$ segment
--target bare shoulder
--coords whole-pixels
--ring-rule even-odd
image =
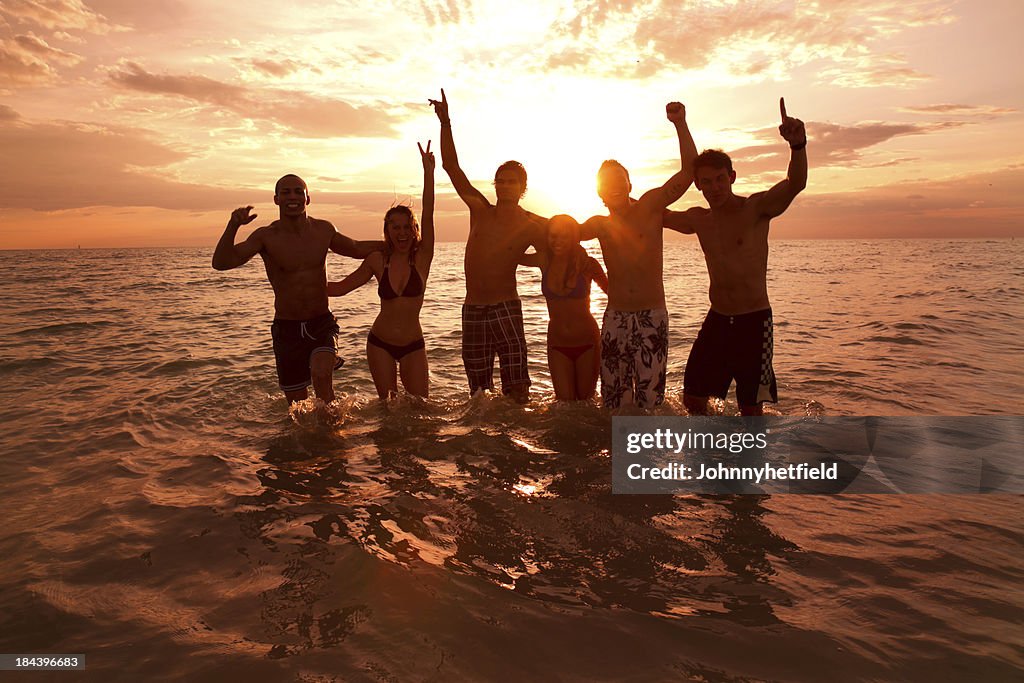
[[[309,217],[309,223],[312,228],[319,232],[333,233],[337,231],[333,223],[328,220],[311,217]]]
[[[372,269],[375,274],[379,274],[383,271],[384,263],[384,254],[380,251],[373,251],[363,261]]]
[[[743,206],[744,209],[758,209],[762,201],[768,195],[767,191],[762,191],[749,195],[751,196],[739,198],[744,201]]]

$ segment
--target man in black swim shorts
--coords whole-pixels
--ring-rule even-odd
[[[711,308],[692,347],[684,374],[684,403],[690,414],[706,414],[709,396],[724,398],[732,380],[736,379],[738,404],[742,415],[761,415],[763,401],[777,402],[777,389],[773,366],[773,319],[766,287],[769,221],[783,213],[806,185],[808,170],[805,127],[802,121],[787,116],[784,101],[780,100],[781,119],[780,134],[790,144],[791,154],[787,178],[768,190],[745,197],[734,194],[732,188],[736,175],[729,157],[720,150],[706,150],[694,160],[694,183],[707,200],[709,209],[695,207],[683,212],[668,211],[663,218],[665,227],[687,234],[697,234],[709,271]]]
[[[263,259],[267,275],[275,293],[275,320],[271,329],[280,387],[289,402],[304,400],[308,395],[307,389],[311,383],[317,397],[328,403],[334,400],[333,371],[342,364],[336,352],[337,323],[328,306],[326,264],[327,251],[362,259],[384,246],[382,241],[355,241],[339,233],[329,221],[309,217],[305,212],[310,200],[305,182],[299,176],[288,174],[279,179],[275,187],[274,202],[279,208],[279,219],[255,230],[242,243],[234,244],[236,230],[256,219],[251,206],[238,208],[232,214],[213,256],[213,267],[219,271],[240,267],[258,253]]]

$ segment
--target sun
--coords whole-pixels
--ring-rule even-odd
[[[528,143],[524,145],[523,157],[528,160],[528,192],[523,201],[525,206],[545,215],[569,214],[581,222],[593,215],[607,213],[596,192],[596,173],[605,156],[593,147],[593,139],[588,131],[574,130],[570,133],[560,128],[549,130],[544,134],[532,135]]]

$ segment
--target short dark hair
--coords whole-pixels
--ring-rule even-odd
[[[617,168],[622,170],[626,176],[627,182],[631,184],[631,182],[628,170],[619,162],[613,159],[610,159],[603,161],[598,171],[598,176],[608,168]]]
[[[295,179],[299,181],[302,185],[303,189],[308,193],[308,187],[303,179],[297,175],[289,173],[279,178],[275,185],[275,195],[279,193],[280,187],[282,182],[289,179]]]
[[[495,179],[501,171],[511,171],[516,174],[522,186],[524,195],[527,188],[527,173],[524,166],[519,162],[512,159],[501,164],[495,171]]]
[[[720,169],[726,169],[729,173],[733,172],[733,168],[731,159],[726,153],[721,150],[715,149],[707,149],[702,152],[694,159],[692,172],[696,178],[698,168],[704,166]]]

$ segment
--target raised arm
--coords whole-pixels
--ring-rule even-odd
[[[366,258],[358,268],[342,280],[327,283],[327,292],[328,296],[343,296],[365,284],[373,276],[373,270],[369,263],[369,258]]]
[[[420,245],[417,250],[417,259],[423,258],[424,265],[429,265],[433,258],[435,241],[434,214],[435,193],[434,182],[435,159],[433,154],[430,150],[431,141],[429,140],[425,151],[417,141],[424,172],[423,181],[422,208],[420,225],[421,231]]]
[[[440,131],[442,164],[459,196],[468,205],[470,209],[481,208],[488,205],[486,198],[471,184],[464,172],[460,167],[453,138],[447,100],[443,88],[441,94],[441,100],[428,100],[434,108],[440,123]]]
[[[233,211],[224,231],[215,249],[212,259],[212,267],[217,270],[222,271],[239,267],[247,262],[263,248],[261,228],[256,230],[244,241],[236,245],[234,241],[239,228],[250,223],[256,218],[258,214],[251,214],[252,206],[238,208]]]
[[[648,205],[650,210],[660,210],[677,201],[689,187],[693,180],[693,163],[697,156],[697,150],[686,122],[684,105],[678,102],[673,102],[666,105],[666,115],[675,127],[679,144],[681,167],[680,171],[673,175],[662,187],[649,191],[642,196],[640,201]]]
[[[781,136],[790,144],[791,156],[787,172],[787,178],[774,186],[760,196],[758,207],[760,214],[771,218],[782,214],[789,206],[798,194],[806,187],[808,171],[806,148],[807,141],[804,123],[800,120],[787,116],[784,99],[780,97],[780,110],[782,122],[779,128]]]
[[[385,242],[381,240],[370,240],[356,241],[338,232],[334,226],[328,223],[333,233],[330,244],[330,249],[337,254],[354,258],[364,259],[372,253],[376,251],[383,251],[385,248]]]

